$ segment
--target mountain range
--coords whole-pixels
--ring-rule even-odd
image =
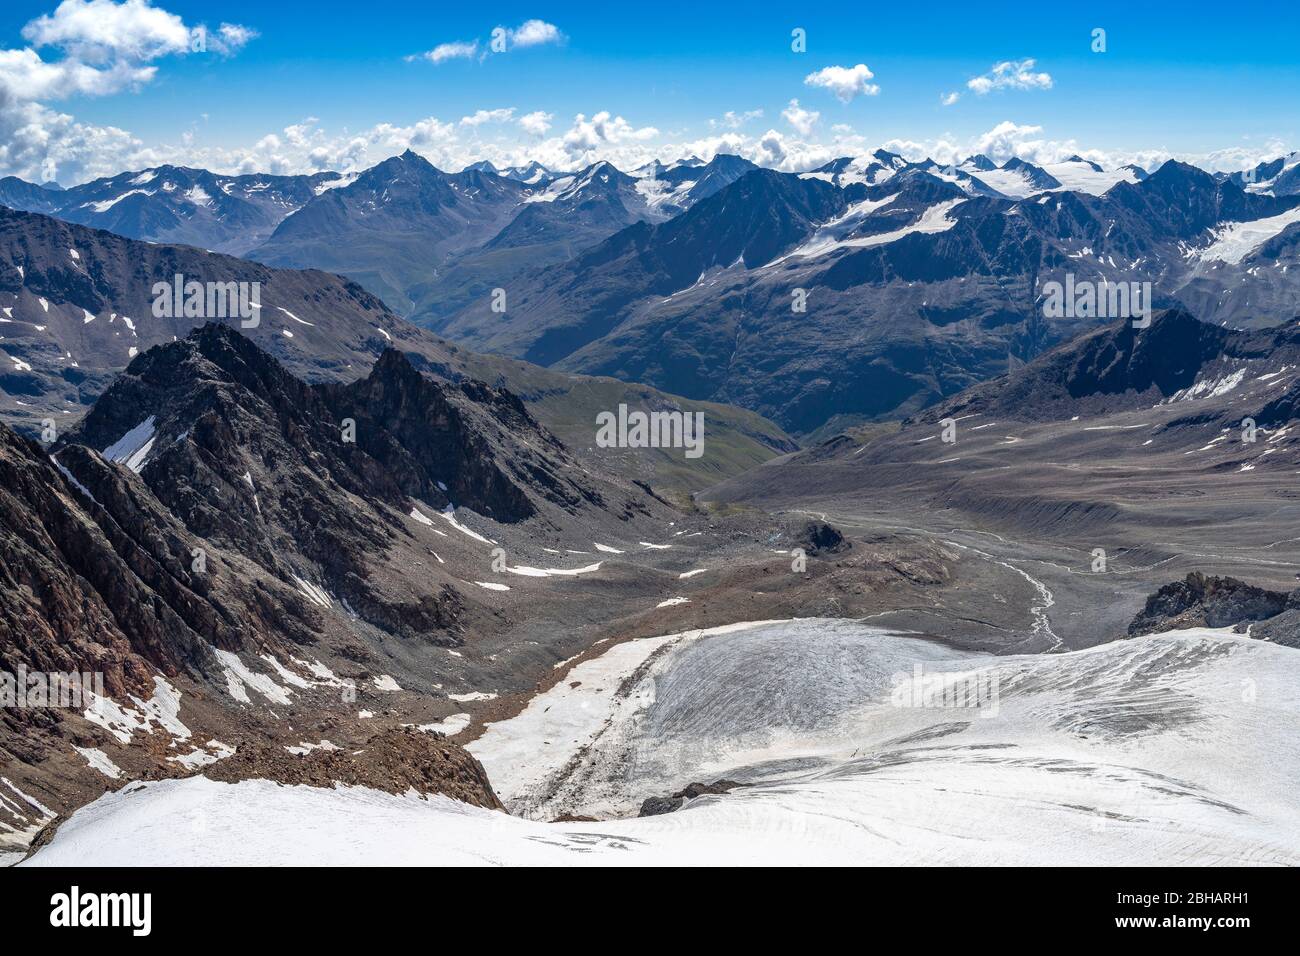
[[[697,487],[796,446],[780,428],[753,413],[721,405],[681,400],[646,386],[546,370],[522,361],[468,352],[404,321],[358,284],[323,272],[272,269],[257,263],[194,248],[137,241],[41,215],[0,210],[0,409],[10,423],[34,436],[48,419],[59,434],[79,418],[129,363],[152,346],[183,338],[207,320],[203,315],[154,315],[158,280],[257,284],[258,321],[251,329],[237,315],[223,318],[308,382],[351,381],[365,374],[389,345],[401,349],[426,371],[452,383],[471,378],[514,390],[561,438],[615,469],[662,486]],[[705,460],[687,461],[673,449],[648,449],[644,455],[593,446],[595,415],[622,404],[644,409],[674,409],[705,414],[715,448]]]
[[[910,415],[1109,319],[1110,315],[1045,315],[1044,288],[1050,282],[1151,285],[1149,307],[1181,307],[1210,323],[1252,328],[1294,311],[1300,192],[1293,155],[1236,175],[1213,175],[1172,160],[1150,174],[1133,165],[1112,170],[1079,156],[1041,167],[1016,158],[998,165],[982,154],[945,166],[880,150],[798,174],[775,172],[726,154],[622,172],[605,161],[567,175],[532,166],[499,171],[486,162],[449,175],[410,151],[353,176],[226,178],[166,166],[57,192],[10,179],[0,183],[0,200],[154,241],[201,232],[207,249],[233,242],[241,255],[280,268],[319,268],[349,277],[418,325],[466,346],[566,372],[610,377],[757,412],[793,434],[821,437],[863,421]],[[181,226],[173,220],[179,205],[196,210]]]

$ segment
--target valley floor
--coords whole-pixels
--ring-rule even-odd
[[[320,789],[253,780],[228,785],[200,777],[129,785],[76,812],[25,865],[312,864],[1052,864],[1129,865],[1300,864],[1294,783],[1299,776],[1300,657],[1292,650],[1209,628],[1172,632],[1063,653],[993,657],[846,620],[813,619],[746,623],[625,642],[578,664],[516,716],[493,725],[472,745],[513,816],[450,801],[355,788]],[[633,817],[643,799],[722,780],[729,792],[698,796],[664,816]]]

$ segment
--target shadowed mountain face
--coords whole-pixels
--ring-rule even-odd
[[[650,382],[686,395],[728,401],[770,416],[792,431],[821,435],[844,424],[909,414],[1115,317],[1105,305],[1053,312],[1044,305],[1049,281],[1138,290],[1155,309],[1180,304],[1209,323],[1260,327],[1292,314],[1300,259],[1300,199],[1247,191],[1175,161],[1139,182],[1119,179],[1101,196],[1042,181],[1027,198],[1012,199],[975,189],[965,180],[978,173],[913,163],[891,169],[882,162],[795,176],[764,171],[749,174],[667,224],[634,226],[568,262],[529,274],[510,284],[510,306],[503,315],[478,302],[437,327],[446,334],[481,349],[521,356],[557,368]],[[1068,179],[1106,176],[1081,158],[1052,168]],[[998,174],[1034,177],[1021,164],[1007,163]]]
[[[556,176],[537,169],[506,176],[481,163],[455,174],[445,174],[411,151],[366,170],[354,182],[324,194],[287,218],[266,243],[252,252],[253,257],[273,265],[322,268],[349,276],[381,296],[389,305],[423,324],[436,328],[440,319],[476,299],[484,299],[524,270],[564,260],[635,222],[664,220],[712,194],[754,166],[738,157],[722,155],[705,165],[675,167],[637,179],[603,161],[571,174]]]
[[[427,281],[459,254],[486,243],[509,222],[529,188],[513,180],[475,169],[452,175],[439,170],[417,154],[409,151],[365,171],[353,183],[323,194],[284,221],[254,255],[258,260],[278,266],[319,268],[349,275],[396,307],[409,307],[408,289],[420,281]]]
[[[306,385],[234,329],[211,323],[180,342],[154,349],[137,358],[62,443],[98,449],[140,475],[160,502],[195,532],[238,548],[292,579],[292,558],[281,558],[287,541],[300,556],[326,569],[324,585],[363,606],[362,594],[346,595],[346,582],[362,579],[365,551],[387,544],[390,510],[406,516],[411,499],[420,499],[439,512],[455,504],[505,524],[602,507],[627,497],[578,470],[558,440],[541,428],[514,395],[473,381],[451,386],[422,377],[398,350],[385,351],[368,376],[346,385]]]
[[[1300,328],[1294,324],[1274,329],[1239,331],[1205,324],[1182,310],[1170,310],[1155,316],[1148,329],[1137,329],[1127,321],[1103,327],[1053,349],[1031,363],[994,380],[974,386],[955,397],[926,410],[917,420],[932,423],[944,418],[978,414],[1042,422],[1146,408],[1162,403],[1233,391],[1243,380],[1264,376],[1272,397],[1254,410],[1256,422],[1272,426],[1294,418],[1293,388],[1283,387],[1289,378],[1273,372],[1300,364]]]
[[[566,440],[581,448],[592,444],[597,413],[625,404],[654,408],[682,407],[675,398],[648,388],[548,371],[513,360],[480,356],[457,348],[404,321],[355,283],[324,273],[283,270],[191,248],[139,242],[43,216],[0,209],[0,409],[11,423],[34,436],[50,420],[57,431],[65,430],[132,360],[153,346],[183,338],[207,321],[205,313],[155,315],[157,282],[246,283],[259,307],[256,326],[234,314],[223,319],[281,362],[293,375],[309,382],[350,382],[363,376],[390,345],[412,356],[421,369],[450,382],[470,378],[513,389]],[[690,409],[706,411],[718,454],[699,462],[712,480],[795,446],[779,429],[749,412],[688,402]],[[667,483],[700,484],[700,476],[690,479],[682,463],[657,450],[634,461],[597,448],[593,457],[651,480],[662,465]]]

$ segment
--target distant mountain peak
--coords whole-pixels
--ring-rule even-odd
[[[998,169],[996,164],[984,154],[976,154],[966,158],[959,166],[972,168],[986,172]]]

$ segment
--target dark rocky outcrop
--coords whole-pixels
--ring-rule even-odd
[[[1287,594],[1253,586],[1232,577],[1208,576],[1199,572],[1191,572],[1184,580],[1165,585],[1147,599],[1146,605],[1129,626],[1127,633],[1131,636],[1195,627],[1221,628],[1246,622],[1262,621],[1278,615],[1288,606]]]
[[[1289,593],[1286,609],[1271,618],[1251,624],[1249,632],[1251,637],[1293,648],[1300,648],[1300,589]]]
[[[803,548],[808,554],[819,555],[841,553],[851,546],[838,529],[823,521],[809,521],[800,529],[795,538],[796,546]]]
[[[721,795],[746,785],[728,780],[720,780],[710,784],[695,782],[667,797],[654,797],[644,800],[638,814],[639,817],[655,816],[674,812],[684,806],[686,801],[707,795]]]

